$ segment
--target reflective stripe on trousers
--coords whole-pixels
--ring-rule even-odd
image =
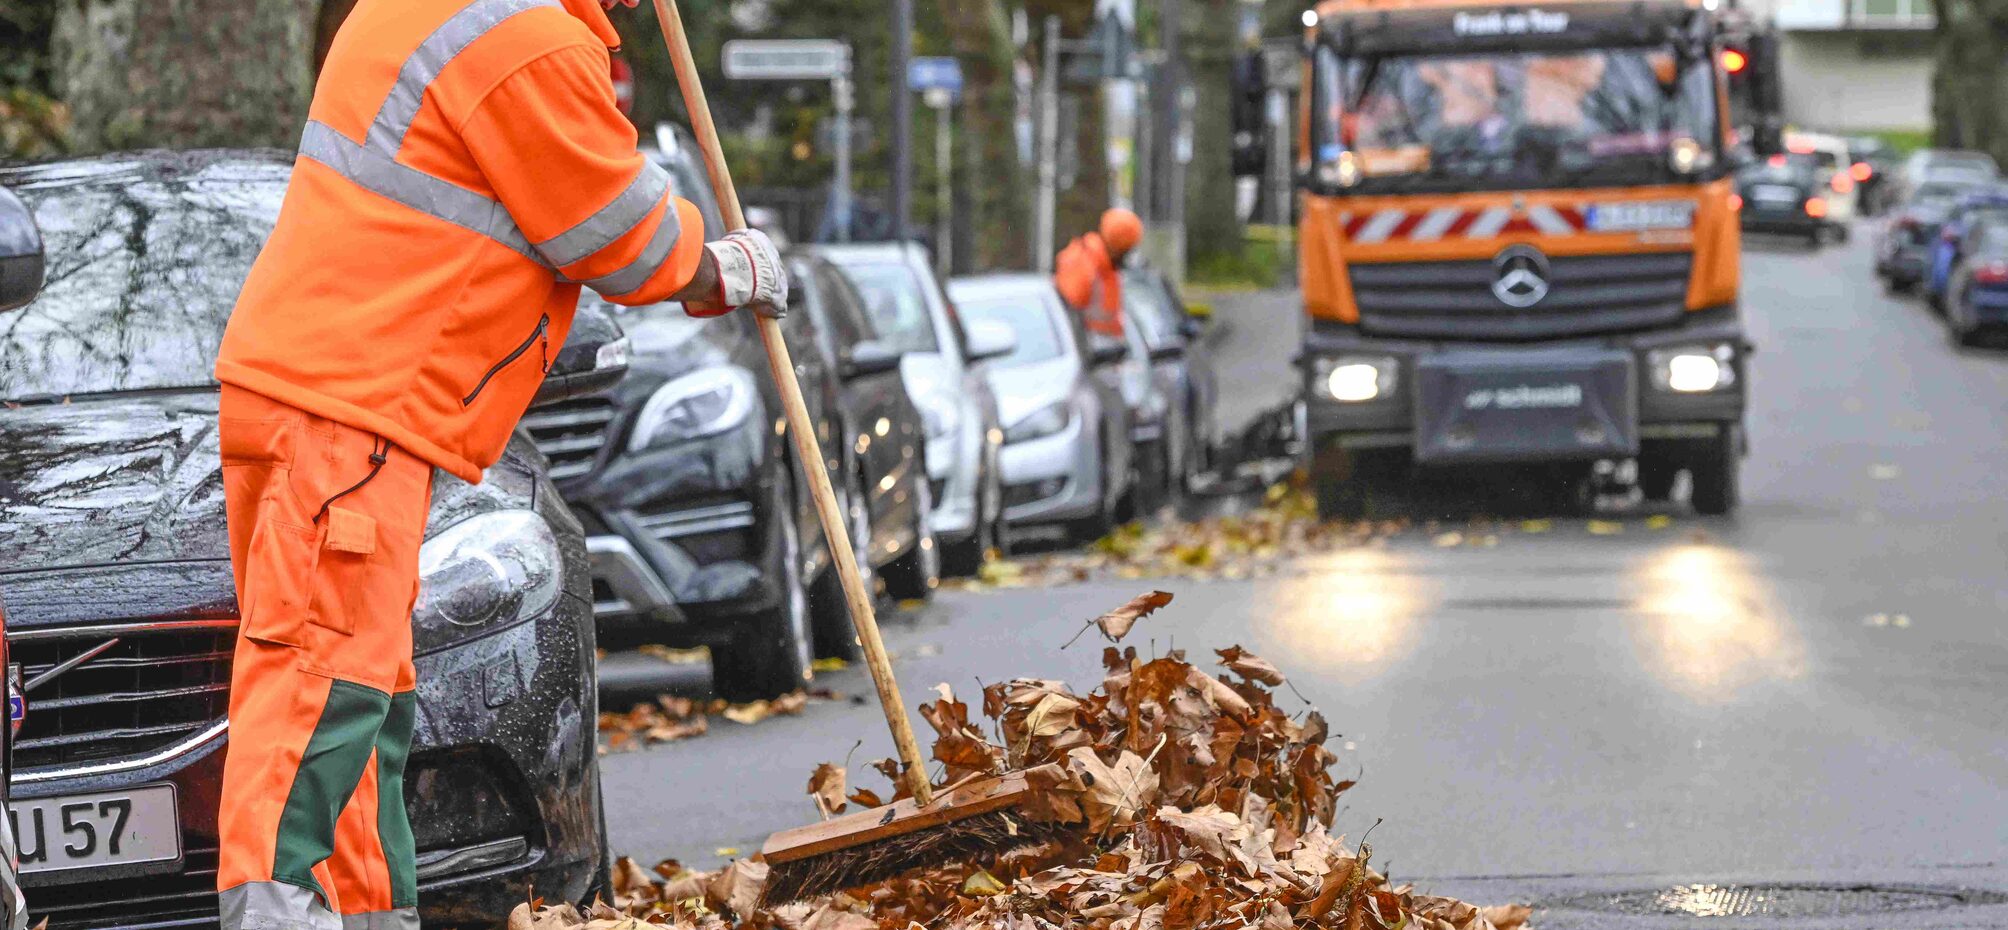
[[[338,917],[328,910],[312,892],[294,885],[277,882],[251,882],[223,891],[219,896],[221,926],[229,930],[419,930],[420,922],[415,907]]]

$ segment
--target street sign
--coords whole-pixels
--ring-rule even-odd
[[[850,49],[847,43],[835,40],[732,40],[724,45],[722,64],[725,77],[736,80],[831,80],[848,74],[850,70]]]
[[[963,76],[958,59],[951,57],[920,57],[912,60],[909,65],[909,86],[918,91],[940,90],[958,96],[963,87]]]

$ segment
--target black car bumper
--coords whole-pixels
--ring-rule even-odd
[[[498,925],[531,890],[552,900],[577,900],[591,893],[604,865],[596,738],[595,649],[582,555],[568,554],[567,591],[545,615],[418,657],[419,723],[406,781],[406,802],[419,848],[422,914],[427,925]],[[186,735],[125,755],[54,760],[61,744],[25,751],[12,778],[15,799],[50,798],[168,784],[175,788],[182,859],[142,866],[88,868],[26,876],[30,913],[53,928],[204,927],[216,925],[216,813],[226,741],[216,691],[201,696],[168,689],[142,712],[162,728],[186,725]],[[148,662],[64,676],[61,691],[29,704],[27,736],[48,732],[38,715],[59,730],[83,719],[56,701],[199,680],[210,685],[227,683],[235,623],[230,620],[48,622],[82,585],[115,583],[114,578],[79,578],[72,571],[8,577],[10,605],[25,602],[9,631],[19,660],[36,663],[38,653],[67,654],[119,634]],[[206,562],[120,573],[126,584],[157,580],[161,604],[189,608],[185,594],[229,585],[228,563]]]
[[[1764,210],[1746,206],[1740,215],[1741,229],[1751,232],[1792,235],[1809,235],[1835,225],[1834,221],[1822,217],[1818,218],[1810,216],[1799,209],[1781,210]]]
[[[645,643],[698,644],[729,639],[742,616],[777,604],[781,595],[769,565],[778,547],[780,521],[794,519],[781,492],[780,464],[787,461],[758,417],[722,434],[611,456],[607,464],[590,476],[565,484],[565,493],[585,527],[592,565],[593,599],[601,636],[608,648],[625,648]]]
[[[1591,460],[1632,455],[1649,442],[1714,435],[1721,424],[1743,419],[1750,349],[1733,306],[1688,314],[1682,326],[1597,338],[1521,344],[1428,342],[1365,337],[1352,327],[1318,327],[1306,339],[1306,362],[1319,357],[1393,359],[1395,387],[1368,402],[1335,402],[1315,384],[1307,383],[1302,418],[1310,453],[1328,449],[1404,449],[1427,463]],[[1678,393],[1661,386],[1653,371],[1668,350],[1730,346],[1733,382],[1719,391]],[[1536,441],[1524,423],[1501,424],[1506,433],[1485,436],[1484,405],[1472,400],[1475,392],[1497,400],[1500,411],[1513,391],[1534,420],[1557,420],[1551,440]],[[1556,405],[1551,413],[1534,412],[1533,405],[1550,397],[1578,402]]]

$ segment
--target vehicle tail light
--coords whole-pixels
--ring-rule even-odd
[[[1732,212],[1738,212],[1743,208],[1744,202],[1744,198],[1739,194],[1735,193],[1731,193],[1728,200],[1729,208]]]
[[[1778,167],[1783,166],[1787,163],[1786,156],[1782,154],[1773,154],[1768,159],[1768,164],[1773,167]]]
[[[1807,216],[1814,218],[1822,218],[1826,216],[1828,211],[1828,205],[1824,198],[1812,197],[1805,202],[1804,209]]]
[[[1850,173],[1853,179],[1858,182],[1865,182],[1871,179],[1874,173],[1873,166],[1866,162],[1855,162],[1850,169]]]
[[[1848,194],[1854,189],[1854,179],[1847,173],[1837,172],[1831,176],[1830,187],[1836,194]]]
[[[2008,284],[2008,262],[2000,261],[1994,261],[1981,265],[1975,269],[1972,276],[1973,282],[1990,285]]]

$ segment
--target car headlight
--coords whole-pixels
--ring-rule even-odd
[[[1736,383],[1735,347],[1727,343],[1708,346],[1696,346],[1654,350],[1648,353],[1648,364],[1656,389],[1676,393],[1709,393],[1728,389]]]
[[[961,414],[959,405],[951,398],[936,396],[930,396],[926,401],[916,404],[922,416],[926,436],[931,439],[938,439],[955,433],[960,428]]]
[[[562,585],[562,559],[555,533],[540,515],[527,510],[504,510],[477,515],[449,528],[423,543],[419,553],[420,587],[413,618],[416,645],[420,653],[450,645],[549,610],[558,599]]]
[[[1040,409],[1014,423],[1005,429],[1004,440],[1007,444],[1029,441],[1054,435],[1066,430],[1071,423],[1072,411],[1068,403],[1063,401]]]
[[[750,374],[737,367],[721,366],[699,370],[673,380],[658,388],[642,408],[628,444],[629,452],[640,451],[654,444],[688,440],[718,434],[741,425],[759,404],[758,389]]]
[[[1390,396],[1395,390],[1399,369],[1398,359],[1386,356],[1342,356],[1316,359],[1312,367],[1312,387],[1316,394],[1325,399],[1345,403],[1359,403]]]

